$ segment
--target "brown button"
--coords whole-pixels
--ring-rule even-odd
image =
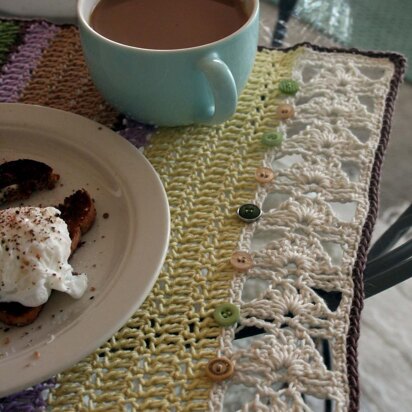
[[[234,371],[234,366],[232,362],[228,358],[224,357],[217,357],[210,360],[207,365],[206,370],[206,374],[211,380],[216,381],[222,381],[229,378],[233,375]]]
[[[282,104],[277,108],[277,112],[278,118],[282,119],[283,120],[291,118],[294,116],[294,108],[292,105],[286,104]]]
[[[274,178],[274,173],[272,169],[265,167],[260,167],[256,169],[255,175],[255,179],[260,183],[267,183],[271,182]]]
[[[246,271],[252,267],[253,265],[253,260],[252,256],[248,253],[246,252],[238,251],[233,253],[230,259],[230,262],[234,269],[241,272]]]

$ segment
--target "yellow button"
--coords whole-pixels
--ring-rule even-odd
[[[274,178],[274,173],[272,169],[265,167],[260,167],[256,169],[255,175],[255,179],[260,183],[267,183],[271,182]]]
[[[293,117],[295,113],[294,108],[292,105],[288,104],[281,104],[277,109],[277,114],[278,118],[283,120],[288,119]]]
[[[228,358],[224,357],[217,357],[210,360],[207,365],[206,370],[206,374],[211,380],[216,381],[222,381],[229,378],[233,375],[234,371],[234,366],[232,362]]]
[[[230,262],[234,269],[235,269],[240,272],[246,271],[252,267],[253,265],[253,260],[252,256],[248,253],[246,252],[238,251],[233,253],[230,259]]]

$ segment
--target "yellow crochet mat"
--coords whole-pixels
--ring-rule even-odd
[[[260,141],[262,133],[276,126],[277,88],[278,78],[290,78],[292,62],[298,51],[288,54],[263,52],[258,54],[254,72],[240,100],[236,115],[224,125],[216,127],[191,127],[159,130],[152,138],[144,153],[159,174],[167,192],[171,213],[171,233],[169,251],[162,271],[154,288],[144,304],[128,323],[105,345],[71,369],[58,376],[58,385],[52,390],[49,401],[54,410],[124,410],[128,407],[144,411],[170,411],[207,410],[212,382],[205,377],[205,367],[208,361],[216,355],[220,330],[212,315],[217,304],[230,300],[230,286],[234,273],[228,262],[237,245],[244,224],[236,216],[237,207],[253,198],[256,185],[254,174],[261,161],[265,148]]]

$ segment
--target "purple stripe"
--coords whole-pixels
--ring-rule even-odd
[[[17,411],[22,412],[37,412],[46,410],[47,404],[45,400],[47,396],[47,392],[55,385],[55,379],[51,379],[35,386],[29,389],[7,397],[0,399],[0,412],[13,412]]]
[[[30,25],[27,29],[20,46],[9,57],[8,61],[3,67],[0,77],[0,102],[17,102],[19,98],[30,79],[33,71],[37,66],[44,50],[60,29],[57,27],[45,22],[37,22]],[[45,393],[53,386],[56,380],[52,379],[43,383],[36,385],[29,389],[0,399],[0,412],[37,412],[46,410],[47,405]]]
[[[21,45],[10,56],[8,62],[4,65],[2,73],[0,75],[0,102],[8,102],[10,103],[17,102],[20,96],[30,79],[33,70],[37,67],[44,49],[47,47],[50,41],[55,35],[59,31],[58,27],[45,22],[37,22],[30,25],[27,29]]]
[[[138,122],[131,119],[125,118],[122,122],[124,128],[118,132],[132,144],[139,148],[145,146],[148,142],[152,133],[154,132],[155,128],[154,126],[149,126]]]

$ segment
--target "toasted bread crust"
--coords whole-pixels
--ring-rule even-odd
[[[96,211],[94,202],[86,190],[82,189],[77,191],[70,196],[65,198],[63,203],[56,207],[61,211],[60,217],[66,222],[71,240],[71,254],[75,251],[79,244],[81,236],[87,232],[92,226],[96,217]],[[27,307],[16,302],[9,302],[5,303],[0,303],[0,321],[10,326],[25,326],[30,324],[36,320],[40,313],[44,305],[33,307]]]
[[[10,326],[25,326],[35,321],[39,315],[44,305],[42,305],[35,307],[27,307],[16,302],[8,302],[4,303],[0,303],[0,321]]]
[[[0,164],[0,204],[4,203],[28,198],[33,192],[46,189],[50,190],[54,188],[60,176],[54,172],[52,168],[46,164],[41,162],[29,159],[21,159],[13,161],[7,162]]]
[[[94,203],[92,199],[86,190],[80,189],[65,199],[63,204],[59,204],[56,208],[61,211],[60,217],[66,222],[72,242],[72,253],[77,249],[81,236],[87,232],[90,229],[94,222],[96,217],[96,211]]]

